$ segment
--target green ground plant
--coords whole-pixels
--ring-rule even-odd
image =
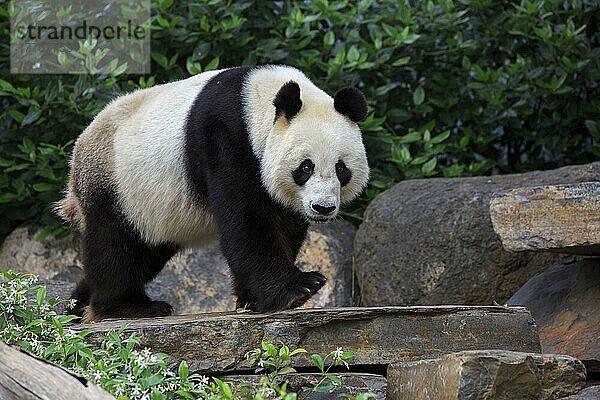
[[[91,380],[115,396],[118,400],[207,399],[258,399],[295,400],[313,392],[327,393],[342,386],[341,377],[330,372],[331,367],[338,365],[348,366],[347,361],[354,356],[351,352],[336,349],[324,357],[317,354],[310,356],[322,377],[316,386],[303,388],[299,394],[288,390],[285,375],[296,371],[291,366],[294,357],[307,351],[303,349],[291,349],[283,343],[275,344],[263,341],[260,349],[255,349],[247,354],[250,365],[256,366],[256,372],[263,374],[259,384],[230,384],[226,380],[190,372],[187,362],[183,361],[175,368],[170,368],[167,362],[168,354],[152,352],[149,348],[141,348],[139,336],[124,333],[126,326],[108,332],[96,347],[85,340],[91,331],[87,329],[77,329],[70,323],[79,317],[57,314],[56,308],[63,300],[46,297],[46,286],[34,285],[37,278],[33,275],[0,270],[0,341],[20,346],[34,355],[62,366]],[[350,399],[365,400],[375,396],[369,393],[364,393]],[[73,307],[71,300],[67,306]]]
[[[413,178],[519,172],[594,161],[600,158],[600,2],[596,0],[431,0],[427,1],[367,0],[356,1],[330,0],[265,2],[256,0],[176,2],[172,0],[153,0],[152,40],[152,75],[129,76],[116,66],[109,75],[8,75],[9,17],[6,2],[0,5],[0,233],[6,234],[22,221],[35,220],[51,226],[47,233],[60,234],[65,232],[50,211],[50,203],[58,199],[66,181],[67,157],[74,139],[106,103],[118,94],[218,68],[251,64],[280,63],[298,66],[320,86],[332,93],[344,85],[358,85],[367,95],[371,109],[368,119],[362,125],[372,172],[371,184],[360,199],[345,210],[358,215],[377,194],[399,181]],[[94,57],[93,49],[82,48],[82,57]]]

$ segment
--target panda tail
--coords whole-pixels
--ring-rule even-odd
[[[66,196],[62,199],[54,204],[54,210],[56,214],[60,217],[66,222],[71,224],[75,226],[80,225],[82,218],[82,212],[80,203],[78,198],[72,187],[69,187]]]

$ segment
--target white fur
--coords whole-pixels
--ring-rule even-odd
[[[337,213],[340,204],[351,200],[359,194],[368,181],[369,170],[361,133],[358,125],[336,111],[331,97],[317,87],[301,72],[294,68],[282,66],[275,66],[254,71],[246,83],[243,91],[246,119],[254,152],[260,161],[262,180],[269,193],[282,204],[306,215],[310,218],[320,217],[309,207],[314,203],[326,203],[335,204]],[[273,100],[282,85],[291,80],[299,84],[303,106],[300,111],[288,125],[282,117],[274,125],[275,111]],[[296,185],[291,174],[304,159],[310,159],[315,165],[315,174],[302,186]],[[341,159],[352,172],[352,178],[349,184],[341,188],[335,172],[335,164]]]
[[[198,206],[191,197],[184,169],[183,152],[186,116],[198,94],[209,79],[220,71],[210,71],[188,79],[154,87],[148,90],[146,96],[135,112],[127,116],[122,116],[122,122],[115,135],[114,144],[115,177],[122,207],[148,243],[170,242],[186,246],[199,246],[216,238],[217,229],[209,210]]]

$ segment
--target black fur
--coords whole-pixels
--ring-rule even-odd
[[[259,162],[252,150],[247,127],[243,119],[241,88],[250,68],[234,68],[218,74],[207,83],[190,110],[186,127],[185,160],[187,174],[196,198],[207,203],[219,227],[221,247],[231,269],[238,307],[247,307],[258,312],[270,312],[299,306],[311,297],[325,282],[325,278],[317,272],[301,272],[294,264],[299,249],[306,236],[308,224],[303,217],[288,210],[273,201],[262,185]],[[290,118],[298,104],[293,107],[285,106],[286,117]]]
[[[300,87],[295,81],[289,81],[282,86],[276,95],[275,99],[272,101],[276,109],[275,119],[276,119],[283,115],[289,122],[295,117],[302,107],[302,102],[300,96]]]
[[[81,249],[84,268],[84,277],[78,284],[71,297],[77,301],[74,313],[81,316],[86,306],[90,306],[88,319],[99,320],[106,318],[132,318],[162,316],[171,314],[172,310],[171,306],[164,302],[150,300],[145,291],[145,284],[154,278],[160,271],[164,265],[177,251],[177,246],[170,244],[155,246],[148,246],[128,222],[117,204],[115,192],[112,187],[106,186],[92,191],[84,205],[86,225],[82,233]]]
[[[347,87],[339,90],[334,97],[334,106],[337,111],[343,115],[345,115],[354,122],[359,122],[364,120],[367,116],[367,105],[366,100],[361,91],[353,87]]]
[[[310,159],[306,159],[292,172],[292,176],[296,184],[300,186],[304,185],[310,178],[314,172],[314,164]]]
[[[350,182],[352,175],[351,171],[349,170],[343,160],[339,160],[336,164],[336,174],[340,183],[341,187],[345,186]]]

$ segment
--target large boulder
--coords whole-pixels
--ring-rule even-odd
[[[357,233],[354,245],[354,265],[363,305],[441,304],[488,304],[494,302],[503,303],[531,277],[556,261],[560,256],[554,254],[512,253],[505,251],[492,226],[489,209],[493,193],[518,187],[593,181],[600,177],[600,162],[590,164],[521,174],[486,177],[443,178],[403,181],[383,193],[370,204],[365,214],[365,218]]]
[[[584,361],[589,371],[600,372],[600,258],[589,258],[576,263],[564,264],[558,263],[532,278],[507,301],[509,305],[522,305],[527,307],[534,317],[539,328],[540,340],[544,352],[566,354],[576,357]]]
[[[176,314],[186,314],[229,311],[235,309],[235,300],[232,294],[229,270],[226,260],[219,249],[218,242],[200,249],[183,251],[170,260],[155,280],[148,284],[148,292],[151,298],[164,300],[173,305]],[[76,240],[69,238],[59,240],[51,239],[40,242],[35,238],[42,232],[40,227],[26,226],[17,229],[7,238],[0,249],[0,268],[39,275],[42,283],[47,285],[49,296],[67,297],[82,273]],[[343,306],[352,306],[352,247],[356,229],[347,221],[338,220],[327,224],[312,226],[308,233],[307,239],[300,251],[297,262],[298,267],[304,270],[318,270],[328,278],[327,282],[316,295],[305,304],[304,308]]]

